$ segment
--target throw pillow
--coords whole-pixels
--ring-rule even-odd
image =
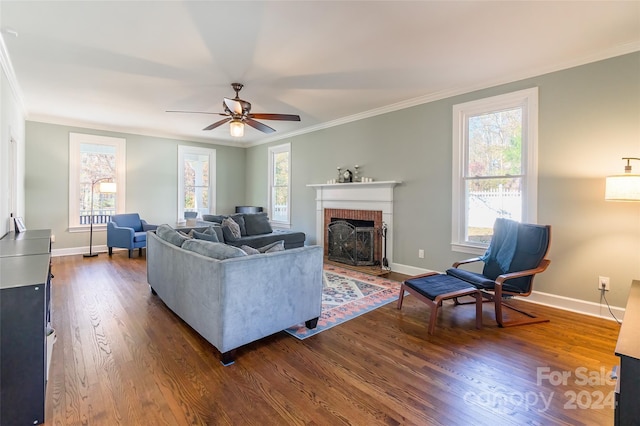
[[[246,235],[258,235],[272,233],[273,230],[269,222],[269,219],[266,213],[257,213],[255,214],[245,214],[244,219],[246,230]]]
[[[220,260],[238,257],[247,256],[245,252],[239,248],[227,245],[223,243],[219,243],[195,239],[186,241],[183,245],[182,248],[186,250],[195,252],[205,256]]]
[[[258,249],[259,253],[270,253],[280,251],[284,251],[285,249],[284,244],[285,244],[284,240],[279,240],[279,241],[272,243]]]
[[[198,231],[193,231],[193,237],[196,239],[209,241],[214,242],[220,242],[218,238],[216,233],[214,231],[212,234],[197,232]]]
[[[219,224],[215,224],[217,225],[210,226],[206,229],[203,232],[210,235],[215,234],[217,237],[219,242],[225,242],[222,228]]]
[[[259,250],[252,247],[246,245],[242,245],[240,248],[249,255],[260,254],[260,252]]]
[[[241,236],[246,236],[247,234],[244,216],[244,214],[235,214],[230,216],[230,218],[236,222],[239,225],[240,229]]]
[[[229,218],[225,218],[222,222],[223,233],[226,241],[228,233],[227,230],[228,229],[231,236],[231,241],[237,240],[241,238],[241,234],[240,227],[234,220]]]
[[[183,236],[170,226],[166,224],[162,224],[157,228],[156,233],[160,238],[166,241],[179,247],[181,247],[183,243],[190,238]]]

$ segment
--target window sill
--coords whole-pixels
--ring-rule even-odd
[[[270,223],[272,226],[272,228],[279,229],[289,229],[291,228],[291,224],[289,223],[281,222],[277,222],[271,221]]]
[[[458,243],[451,243],[451,247],[452,251],[465,253],[477,255],[483,255],[486,251],[488,247],[482,246],[478,246],[466,244]]]
[[[69,227],[68,230],[69,233],[77,233],[90,232],[90,226],[88,225],[79,225],[81,226],[77,226]],[[106,224],[95,224],[93,227],[93,231],[96,232],[101,232],[106,231]]]

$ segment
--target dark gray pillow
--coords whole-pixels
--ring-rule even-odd
[[[214,242],[220,242],[218,238],[216,233],[214,231],[212,234],[204,233],[196,232],[198,231],[193,231],[193,235],[195,239],[204,240]]]
[[[239,226],[241,234],[241,236],[245,236],[248,235],[246,229],[244,214],[234,214],[230,216],[229,217],[236,222]]]
[[[165,224],[159,226],[156,230],[156,234],[162,239],[166,241],[179,247],[181,247],[183,243],[190,238],[182,235],[170,226]]]
[[[224,237],[222,229],[222,227],[218,225],[213,225],[215,226],[210,226],[202,232],[209,235],[215,234],[216,235],[219,242],[225,242]]]
[[[203,218],[204,221],[219,223],[219,224],[228,216],[222,215],[211,215],[203,214],[202,218]]]
[[[239,240],[240,238],[235,236],[229,226],[223,226],[222,229],[225,243],[226,242],[234,242]]]
[[[183,249],[195,252],[205,256],[220,260],[238,257],[247,256],[245,252],[239,248],[227,245],[223,243],[219,243],[195,239],[187,240],[183,245]]]
[[[241,233],[239,225],[234,220],[230,218],[225,218],[222,223],[223,234],[226,241],[236,241],[241,238]]]
[[[273,230],[269,222],[269,219],[266,213],[257,213],[255,214],[245,214],[244,219],[246,230],[246,235],[258,235],[272,233]]]

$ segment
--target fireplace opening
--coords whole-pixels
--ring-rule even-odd
[[[339,219],[331,218],[331,222],[327,225],[328,241],[328,256],[329,260],[348,264],[356,266],[371,265],[376,264],[375,259],[375,238],[376,234],[374,225],[374,221],[349,219]]]

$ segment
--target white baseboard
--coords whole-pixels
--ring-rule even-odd
[[[51,256],[53,257],[64,256],[77,255],[82,254],[89,253],[89,246],[83,247],[76,247],[60,249],[52,249]],[[97,253],[107,253],[108,249],[106,245],[100,245],[98,246],[93,246],[92,252]],[[125,250],[123,249],[118,249],[114,248],[113,251],[120,250]]]
[[[519,300],[551,307],[614,321],[614,319],[605,303],[601,304],[542,292],[534,291],[531,295],[525,298],[517,298]],[[417,275],[432,272],[431,270],[405,265],[395,263],[390,265],[393,272],[409,275]],[[611,310],[617,319],[621,321],[624,318],[625,308],[611,306]]]

